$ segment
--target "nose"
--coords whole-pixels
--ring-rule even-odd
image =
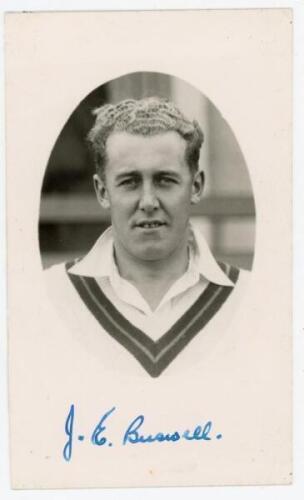
[[[159,202],[156,191],[154,186],[149,183],[149,184],[143,186],[140,197],[139,204],[139,208],[144,211],[148,213],[152,212],[153,211],[158,208],[159,208]]]

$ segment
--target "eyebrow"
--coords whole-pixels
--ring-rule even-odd
[[[140,175],[139,171],[135,170],[134,171],[130,171],[121,173],[119,174],[115,177],[115,181],[118,182],[124,179],[131,177],[140,177]]]
[[[123,172],[117,175],[116,180],[118,181],[125,178],[130,177],[141,177],[143,173],[138,170],[130,170],[132,171]],[[158,170],[151,175],[154,177],[165,175],[172,176],[177,178],[181,177],[179,173],[172,170],[168,170],[164,169],[165,170]]]
[[[170,170],[161,170],[155,173],[156,176],[161,175],[166,175],[176,177],[180,177],[180,176],[179,172],[174,171]]]

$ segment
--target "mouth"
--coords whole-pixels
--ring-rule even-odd
[[[136,224],[135,227],[138,227],[144,229],[156,229],[158,228],[166,225],[166,223],[158,220],[145,220]]]

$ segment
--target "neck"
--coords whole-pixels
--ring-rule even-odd
[[[179,247],[166,258],[157,260],[152,260],[136,259],[122,248],[114,242],[115,253],[115,257],[119,272],[122,277],[135,285],[152,309],[155,309],[167,291],[176,280],[186,271],[188,264],[188,256],[187,239]]]

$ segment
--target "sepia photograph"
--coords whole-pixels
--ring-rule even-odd
[[[204,336],[203,329],[211,326],[214,315],[224,315],[226,322],[245,292],[253,260],[254,248],[255,209],[250,180],[243,156],[233,132],[212,103],[196,90],[178,78],[158,73],[138,72],[118,78],[96,89],[85,98],[67,121],[52,151],[43,183],[39,232],[42,261],[47,270],[45,274],[51,294],[60,305],[72,312],[76,323],[86,324],[87,315],[94,315],[97,338],[106,332],[136,359],[150,376],[157,377],[166,369],[196,335]],[[102,345],[96,348],[101,356],[107,355]],[[228,300],[231,292],[238,298]],[[187,111],[194,115],[187,119]]]

